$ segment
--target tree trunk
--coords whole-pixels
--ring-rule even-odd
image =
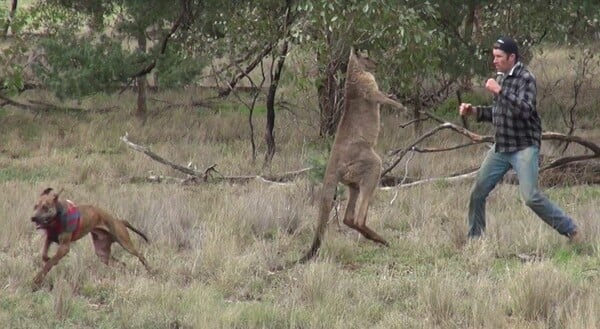
[[[146,102],[147,94],[147,79],[146,74],[136,77],[137,91],[137,105],[135,115],[138,119],[144,120],[146,116],[147,112],[147,100]],[[140,52],[145,53],[146,51],[146,37],[144,31],[140,31],[137,36],[138,48]]]
[[[340,73],[346,64],[344,57],[347,52],[340,48],[331,32],[326,32],[327,49],[325,54],[318,52],[317,57],[317,63],[327,63],[326,69],[324,75],[318,83],[317,88],[318,98],[320,113],[320,128],[319,133],[321,137],[334,136],[343,110],[344,98],[344,87],[345,77]]]
[[[321,137],[329,136],[333,136],[336,131],[337,125],[340,119],[343,107],[343,81],[338,81],[338,77],[336,75],[342,65],[341,61],[334,58],[331,58],[328,62],[324,77],[320,81],[317,86],[318,98],[320,113],[320,128],[319,133]]]
[[[271,78],[269,90],[267,96],[267,120],[265,134],[265,141],[267,145],[267,150],[265,154],[265,158],[263,168],[270,167],[276,150],[274,135],[275,115],[274,102],[275,104],[275,97],[278,85],[289,48],[288,38],[289,34],[288,28],[293,22],[292,8],[293,0],[286,0],[285,15],[285,20],[283,26],[283,31],[282,36],[283,42],[275,67],[271,66]]]
[[[4,38],[8,37],[8,32],[10,28],[13,19],[16,13],[17,8],[18,0],[12,0],[11,7],[7,17],[6,20],[3,33]]]
[[[414,103],[415,105],[413,109],[413,119],[415,119],[416,120],[413,128],[414,130],[414,137],[422,135],[423,131],[423,127],[421,119],[421,115],[422,105],[420,89],[420,84],[418,84],[416,90],[414,98]]]
[[[281,51],[273,72],[271,77],[271,81],[267,96],[267,119],[265,135],[265,141],[267,145],[267,150],[265,155],[265,159],[263,167],[270,167],[273,158],[276,150],[273,129],[274,131],[275,119],[275,111],[274,106],[276,93],[281,74],[288,51],[288,41],[284,39]]]

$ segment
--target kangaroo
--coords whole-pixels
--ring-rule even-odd
[[[380,129],[380,104],[386,104],[407,112],[406,106],[390,98],[380,91],[374,76],[371,72],[376,68],[376,62],[366,56],[361,56],[351,48],[344,89],[345,101],[342,115],[337,128],[336,134],[324,177],[321,195],[318,221],[314,238],[311,248],[298,262],[303,263],[313,258],[317,253],[324,238],[325,230],[333,204],[337,184],[341,182],[348,187],[349,195],[343,221],[345,225],[360,232],[366,238],[387,246],[388,242],[366,225],[368,206],[380,179],[382,160],[374,150]]]

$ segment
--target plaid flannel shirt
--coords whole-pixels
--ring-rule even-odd
[[[536,83],[535,76],[526,69],[522,63],[518,62],[508,74],[500,76],[498,81],[501,86],[501,92],[494,97],[492,106],[477,106],[477,121],[487,121],[493,123],[495,130],[495,152],[514,152],[534,145],[540,147],[542,127],[540,118],[536,110]]]

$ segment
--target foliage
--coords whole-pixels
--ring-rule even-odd
[[[60,98],[71,98],[78,99],[102,91],[109,93],[117,91],[120,85],[126,81],[134,72],[136,68],[130,65],[136,56],[128,53],[122,48],[120,42],[102,36],[97,42],[88,37],[75,38],[71,35],[58,34],[53,38],[43,40],[40,45],[44,49],[48,62],[53,65],[38,66],[38,75],[44,84]]]
[[[434,108],[435,113],[441,117],[451,121],[457,119],[458,99],[455,97],[451,97],[442,102]],[[474,92],[470,92],[462,94],[462,101],[468,103],[476,105],[486,105],[490,104],[491,100],[490,95]]]
[[[9,47],[0,48],[0,80],[3,90],[15,93],[23,90],[26,83],[42,78],[42,87],[49,87],[60,96],[79,98],[94,92],[110,92],[121,86],[135,73],[156,60],[157,80],[162,88],[179,87],[194,83],[210,58],[225,58],[230,69],[224,69],[222,78],[228,79],[235,75],[260,52],[270,45],[277,45],[286,40],[309,56],[317,56],[317,88],[328,77],[335,79],[338,89],[342,86],[345,59],[351,46],[364,50],[381,63],[377,75],[382,89],[411,100],[419,97],[432,106],[450,96],[451,86],[488,73],[490,68],[489,46],[498,35],[507,34],[514,36],[521,44],[524,53],[547,42],[573,45],[595,39],[599,30],[600,3],[581,0],[568,2],[556,1],[523,3],[510,0],[482,1],[352,0],[303,0],[291,1],[293,19],[289,25],[284,24],[285,6],[282,1],[271,0],[251,1],[183,0],[175,2],[164,0],[120,0],[116,1],[84,0],[40,0],[30,8],[20,8],[11,26],[14,36]],[[52,60],[41,60],[44,69],[36,71],[40,76],[32,77],[23,54],[42,59],[47,51]],[[171,36],[166,52],[162,54],[162,41],[180,12],[184,12],[183,25]],[[138,50],[140,41],[147,42],[146,52]],[[0,13],[6,17],[6,7],[0,7]],[[77,63],[72,68],[67,64],[71,61]],[[103,55],[109,60],[101,61]],[[82,72],[75,72],[85,66]]]
[[[181,47],[175,47],[161,55],[162,39],[180,7],[173,5],[171,1],[137,1],[133,0],[112,2],[96,1],[92,0],[84,1],[49,0],[41,2],[29,11],[27,30],[33,31],[43,31],[47,37],[42,37],[37,43],[38,51],[43,53],[46,59],[37,66],[36,72],[44,86],[56,93],[58,97],[80,98],[99,92],[113,92],[127,84],[128,80],[155,58],[160,57],[161,62],[158,66],[163,77],[158,79],[168,88],[189,84],[199,73],[204,63],[188,53]],[[148,52],[130,44],[128,39],[140,37],[149,41],[150,47]]]

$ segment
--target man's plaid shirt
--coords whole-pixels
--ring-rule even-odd
[[[518,62],[508,74],[500,77],[499,83],[501,86],[501,92],[494,97],[492,106],[477,106],[477,121],[487,121],[492,122],[495,128],[495,152],[514,152],[534,145],[540,147],[542,130],[540,118],[536,110],[536,82],[535,77],[532,73],[528,71],[522,63]]]

